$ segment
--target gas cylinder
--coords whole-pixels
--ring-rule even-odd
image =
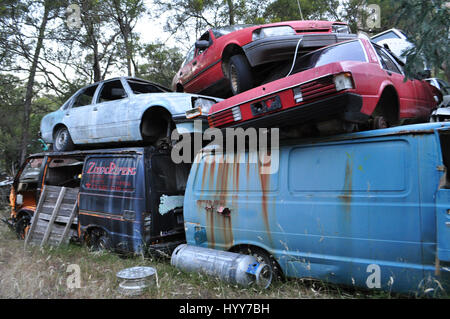
[[[189,245],[181,244],[174,249],[171,258],[171,264],[180,269],[187,272],[197,272],[218,278],[229,283],[245,286],[256,285],[262,288],[268,288],[272,280],[272,271],[270,266],[264,263],[259,263],[254,256],[212,249]]]

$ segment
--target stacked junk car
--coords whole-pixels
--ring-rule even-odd
[[[10,198],[11,215],[7,222],[27,244],[58,244],[77,241],[97,250],[105,249],[128,255],[155,255],[170,259],[173,266],[187,272],[199,272],[238,285],[268,288],[273,281],[289,278],[312,278],[341,285],[403,293],[449,291],[450,284],[450,178],[447,172],[450,162],[450,125],[443,116],[429,118],[440,106],[445,108],[443,94],[431,79],[405,79],[403,68],[406,63],[383,42],[393,30],[371,38],[352,34],[346,23],[325,21],[290,21],[264,25],[237,25],[207,30],[193,45],[173,80],[171,89],[135,77],[119,77],[92,84],[79,90],[56,111],[46,115],[41,121],[41,137],[54,150],[30,155],[12,182]],[[173,155],[180,150],[177,138],[190,136],[192,141],[209,129],[226,138],[220,143],[203,140],[179,161]],[[139,276],[154,276],[154,270],[139,269],[120,274],[122,289],[145,287],[135,283]],[[242,132],[248,139],[230,150],[225,146],[236,137],[225,134],[230,129]],[[268,133],[258,136],[255,149],[251,140],[251,129]],[[260,148],[263,137],[270,139],[270,147]]]

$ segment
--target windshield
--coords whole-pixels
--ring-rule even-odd
[[[213,34],[216,39],[222,36],[241,29],[253,26],[252,24],[244,24],[240,25],[233,25],[215,29],[212,30]]]
[[[169,92],[171,91],[167,89],[155,84],[141,80],[133,79],[127,80],[127,81],[130,87],[134,94],[155,93],[162,93]]]
[[[366,62],[366,58],[365,53],[360,43],[357,39],[356,41],[347,42],[332,46],[317,50],[313,52],[307,54],[297,59],[293,70],[292,74],[300,72],[316,67],[335,62],[344,61],[355,61]]]

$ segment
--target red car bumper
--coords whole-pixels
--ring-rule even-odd
[[[299,124],[311,121],[319,120],[321,121],[334,118],[340,118],[350,122],[359,123],[364,123],[369,119],[369,115],[360,112],[363,104],[363,100],[362,96],[355,93],[348,92],[345,92],[298,105],[282,105],[286,102],[281,98],[272,97],[264,99],[262,102],[268,99],[272,99],[272,108],[259,108],[258,114],[246,120],[242,120],[236,121],[232,111],[236,114],[236,107],[231,108],[211,114],[208,118],[210,127],[224,128],[227,127],[255,127],[264,128],[283,126],[294,124]],[[255,108],[256,103],[250,103],[250,108]],[[245,108],[248,104],[240,107]]]

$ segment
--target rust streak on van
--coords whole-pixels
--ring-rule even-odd
[[[258,172],[261,184],[261,188],[262,212],[263,221],[266,229],[268,238],[270,242],[271,246],[273,246],[273,240],[271,234],[270,226],[269,221],[269,216],[267,198],[267,192],[269,188],[270,182],[270,174],[262,174],[261,172],[262,166],[259,159],[257,160],[258,164]]]
[[[345,215],[347,222],[350,218],[349,214],[351,209],[352,184],[353,174],[353,160],[350,155],[347,155],[346,165],[345,170],[345,177],[343,189],[343,194],[338,196],[342,201],[344,205],[344,210],[346,214],[346,217]]]

